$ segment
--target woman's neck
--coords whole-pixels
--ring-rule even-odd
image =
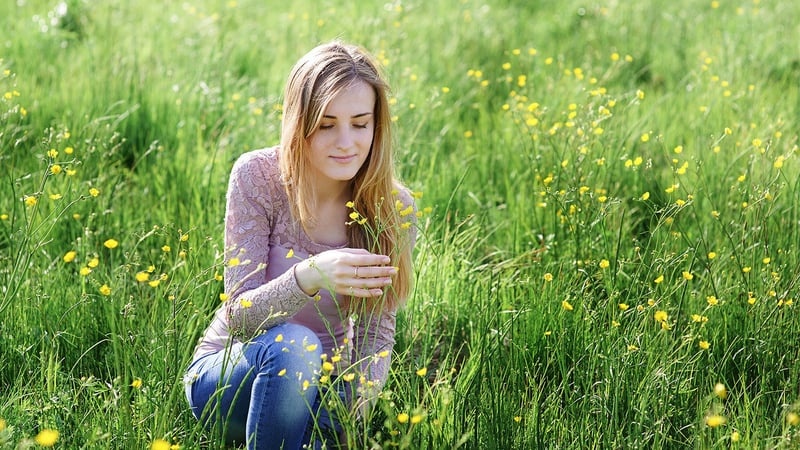
[[[326,183],[323,185],[316,183],[314,187],[314,194],[318,205],[334,204],[338,203],[344,206],[348,201],[352,200],[352,195],[353,191],[351,183],[347,182],[335,182],[331,183]]]

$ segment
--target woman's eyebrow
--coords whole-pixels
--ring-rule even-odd
[[[365,113],[361,113],[351,116],[352,120],[353,119],[359,118],[372,115],[372,112],[363,112]],[[327,114],[322,116],[324,117],[322,118],[331,119],[336,119],[337,117],[333,115],[329,115]]]

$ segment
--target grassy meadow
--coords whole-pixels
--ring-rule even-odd
[[[196,341],[220,303],[224,201],[228,172],[240,153],[278,143],[282,87],[293,62],[316,44],[336,38],[366,46],[380,60],[391,83],[399,174],[420,197],[420,235],[415,255],[417,279],[412,297],[401,311],[390,379],[368,421],[345,424],[351,448],[464,449],[800,448],[800,154],[797,143],[800,126],[800,3],[768,0],[534,1],[490,0],[322,1],[206,0],[149,3],[125,0],[16,0],[0,5],[0,448],[18,449],[51,446],[67,449],[224,448],[191,418],[181,380]]]

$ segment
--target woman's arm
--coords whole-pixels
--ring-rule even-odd
[[[235,164],[231,172],[228,189],[225,222],[225,291],[228,296],[227,303],[228,322],[232,333],[241,339],[249,339],[261,330],[282,322],[301,309],[310,298],[298,285],[294,275],[294,267],[273,279],[267,279],[266,265],[269,259],[269,243],[274,224],[272,199],[276,197],[274,191],[279,186],[268,168],[269,161],[262,157],[263,153],[254,152],[243,155]]]

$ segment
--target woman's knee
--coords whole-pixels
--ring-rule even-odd
[[[307,371],[317,371],[321,363],[320,357],[322,352],[320,340],[313,331],[302,325],[291,323],[285,323],[271,328],[248,343],[245,352],[252,365],[264,369],[280,366],[287,369]]]

